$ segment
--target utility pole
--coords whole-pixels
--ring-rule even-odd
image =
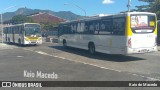
[[[3,43],[3,22],[2,18],[3,20],[2,16],[2,12],[0,16],[1,18],[1,28],[2,40],[2,45]]]
[[[128,11],[129,12],[130,12],[131,2],[131,0],[128,0],[128,5],[127,3]]]

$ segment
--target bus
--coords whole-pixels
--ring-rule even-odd
[[[158,32],[157,39],[157,44],[160,44],[160,21],[159,19],[157,24],[158,28]]]
[[[41,28],[40,24],[36,23],[22,23],[24,24],[20,24],[8,26],[4,27],[4,34],[5,42],[8,43],[15,43],[21,45],[37,45],[42,44],[42,41]]]
[[[157,50],[157,45],[156,41],[157,37],[157,22],[156,15],[155,13],[145,12],[125,12],[127,13],[122,13],[114,15],[110,15],[101,17],[86,18],[81,20],[66,22],[60,24],[58,34],[59,32],[59,41],[64,47],[68,46],[82,49],[89,50],[90,53],[93,54],[96,52],[98,52],[110,54],[119,54],[124,55],[138,53],[143,53],[156,52]]]

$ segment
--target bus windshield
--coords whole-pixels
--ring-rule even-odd
[[[131,15],[131,28],[134,33],[137,33],[144,32],[142,33],[147,32],[150,33],[148,32],[153,32],[155,28],[156,24],[156,19],[154,15]]]
[[[37,36],[41,36],[41,32],[40,28],[36,27],[26,27],[25,30],[25,35],[28,36],[36,35]]]

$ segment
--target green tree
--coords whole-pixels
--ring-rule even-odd
[[[46,24],[42,24],[41,22],[42,30],[43,31],[48,31],[53,30],[54,27],[58,26],[59,23],[58,23],[51,24],[53,23]]]
[[[138,0],[140,1],[148,3],[147,5],[136,6],[136,9],[132,10],[135,11],[139,11],[148,12],[152,12],[157,14],[158,19],[160,19],[160,0]]]
[[[16,15],[18,16],[14,16],[11,21],[13,24],[28,23],[29,23],[33,22],[32,18],[28,17],[24,15]]]

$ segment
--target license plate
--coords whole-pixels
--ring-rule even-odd
[[[141,52],[144,53],[149,51],[146,49],[142,49]]]
[[[33,43],[37,43],[35,42],[30,42]]]

